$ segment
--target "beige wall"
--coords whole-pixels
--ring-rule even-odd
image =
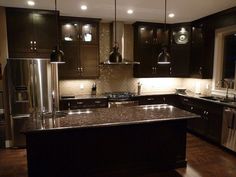
[[[6,60],[8,56],[7,39],[6,22],[5,9],[4,7],[0,7],[0,62],[2,66],[2,73],[4,70],[4,68],[6,64]]]

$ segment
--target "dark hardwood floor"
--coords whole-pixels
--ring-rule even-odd
[[[114,174],[104,177],[236,177],[236,155],[231,154],[225,151],[220,148],[206,142],[188,133],[187,140],[187,155],[188,163],[187,168],[182,168],[175,170],[177,171],[172,171],[164,172],[156,174],[151,173],[149,174],[130,174],[127,172],[123,172],[119,174]],[[25,149],[2,149],[0,152],[0,177],[27,177],[27,170],[26,153]]]

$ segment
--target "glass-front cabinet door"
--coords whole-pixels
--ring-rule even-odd
[[[98,43],[97,36],[98,35],[97,24],[93,23],[82,23],[81,26],[81,42],[84,44],[96,44]]]
[[[62,41],[72,42],[73,41],[79,41],[80,37],[79,32],[79,24],[77,22],[73,22],[67,23],[66,22],[62,24],[62,29],[61,27],[62,33],[61,32],[62,36]]]

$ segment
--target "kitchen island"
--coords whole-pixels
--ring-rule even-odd
[[[79,177],[96,176],[108,176],[113,173],[118,173],[122,171],[133,171],[137,172],[167,170],[186,166],[186,128],[188,119],[199,118],[198,115],[167,105],[151,105],[147,106],[139,106],[116,108],[102,108],[69,112],[65,117],[51,118],[33,114],[31,119],[27,121],[24,130],[26,136],[27,146],[28,171],[29,177],[64,177],[75,176]]]

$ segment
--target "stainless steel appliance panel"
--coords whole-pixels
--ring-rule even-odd
[[[9,72],[8,75],[8,84],[10,92],[9,98],[10,100],[10,104],[11,114],[24,114],[29,113],[35,111],[39,112],[42,111],[50,111],[49,100],[49,95],[48,74],[48,70],[49,60],[41,59],[8,59],[7,67]]]
[[[114,102],[108,102],[108,106],[109,108],[118,107],[124,107],[137,106],[138,105],[138,101],[116,101]]]
[[[11,119],[13,146],[21,146],[25,144],[24,136],[20,133],[20,129],[26,119],[25,115],[28,115],[33,112],[51,111],[50,102],[51,104],[49,93],[50,95],[50,64],[48,59],[30,59],[8,59],[7,62],[8,87],[9,89],[9,110],[10,110],[9,114]]]
[[[236,152],[236,109],[230,108],[225,108],[224,111],[223,115],[222,130],[221,144],[227,148],[231,150]]]

